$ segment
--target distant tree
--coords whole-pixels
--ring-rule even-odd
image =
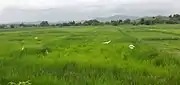
[[[132,21],[133,26],[134,25],[138,25],[138,22],[136,21]]]
[[[12,25],[11,23],[10,28],[15,28],[15,25]]]
[[[97,26],[95,25],[100,25],[101,24],[100,21],[99,21],[95,19],[93,20],[92,21],[92,25]]]
[[[75,22],[75,26],[81,26],[83,24],[81,22],[77,22],[76,24]]]
[[[21,27],[25,27],[25,25],[26,24],[22,23],[18,25]]]
[[[23,24],[25,25],[22,24],[23,27],[37,27],[39,25],[33,24],[25,24],[27,25]]]
[[[93,20],[88,20],[83,23],[83,25],[96,25],[94,26],[99,25],[100,25],[100,21],[99,21],[95,19]]]
[[[91,25],[95,26],[100,25],[100,22],[95,22],[93,21]]]
[[[56,27],[56,24],[52,24],[49,26],[53,27]]]
[[[168,19],[170,20],[166,21],[166,24],[179,24],[177,22],[172,19]]]
[[[145,20],[146,19],[142,18],[141,17],[140,24],[145,24]]]
[[[131,20],[130,19],[126,19],[125,21],[124,19],[124,24],[130,24],[131,22]]]
[[[120,19],[119,21],[118,19],[118,24],[122,24],[123,22],[124,21]]]
[[[32,27],[38,27],[38,25],[34,24],[32,24]]]
[[[178,23],[180,23],[180,15],[178,14],[174,14],[173,19],[174,20]]]
[[[5,25],[0,25],[0,29],[5,28],[7,26]]]
[[[163,22],[158,18],[154,17],[153,20],[153,22],[159,24]]]
[[[145,20],[144,23],[146,25],[151,25],[155,24],[154,20]]]
[[[108,25],[112,24],[108,21],[107,20],[104,24]]]
[[[174,14],[173,17],[174,18],[180,19],[180,15],[178,14]]]
[[[101,25],[101,26],[106,24],[104,23],[106,22],[100,22],[99,25]]]
[[[156,24],[156,21],[154,20],[150,20],[152,25]]]
[[[111,24],[114,26],[118,26],[118,21],[113,21],[112,19]]]
[[[83,25],[88,26],[86,25],[91,25],[91,23],[87,20],[83,22]]]
[[[151,25],[151,21],[149,20],[145,20],[144,24],[147,25]]]
[[[61,27],[64,26],[60,23],[56,24],[57,27]]]
[[[61,24],[63,25],[61,26],[70,26],[70,24],[65,22]]]
[[[42,21],[40,24],[40,26],[49,26],[49,25],[48,21]]]
[[[180,15],[178,14],[173,14],[175,15],[171,15],[169,16],[169,20],[165,22],[168,24],[180,24]]]
[[[87,20],[83,22],[83,25],[88,26],[86,25],[91,25],[93,23],[89,20]]]
[[[169,18],[172,18],[174,16],[170,15]]]
[[[70,21],[69,24],[69,26],[75,26],[76,22],[75,24],[75,21]]]

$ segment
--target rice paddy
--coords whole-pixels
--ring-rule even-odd
[[[180,25],[163,25],[141,26],[121,25],[123,26],[85,26],[53,28],[52,27],[46,28],[19,28],[3,30],[0,30],[0,84],[2,85],[15,84],[19,85],[19,81],[23,85],[91,85],[180,85],[180,47],[179,49],[180,41]]]

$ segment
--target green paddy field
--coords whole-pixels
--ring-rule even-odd
[[[180,85],[180,25],[156,25],[146,26],[144,25],[140,26],[124,25],[119,26],[85,26],[53,28],[54,27],[40,28],[26,28],[4,29],[0,29],[0,85],[14,85],[15,83],[18,85],[37,85]],[[130,49],[128,45],[133,45],[136,47],[134,49]],[[19,84],[27,81],[30,83],[23,84]],[[103,43],[108,41],[112,41],[108,44]]]

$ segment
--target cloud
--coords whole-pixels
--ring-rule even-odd
[[[80,7],[84,8],[84,7],[88,9],[102,9],[106,10],[124,8],[129,10],[135,8],[141,10],[141,9],[144,10],[145,8],[148,9],[157,9],[162,8],[166,9],[168,7],[172,9],[172,10],[179,9],[180,7],[178,4],[180,1],[178,0],[0,0],[0,9],[8,7],[12,7],[27,8],[40,8],[38,9],[47,8],[54,8],[69,7],[67,6],[74,7],[72,6]],[[168,8],[167,10],[169,10]]]
[[[56,20],[58,16],[58,20],[79,20],[93,18],[103,16],[109,16],[115,14],[138,16],[167,15],[175,13],[180,13],[180,4],[179,6],[180,0],[0,0],[0,10],[4,8],[0,14],[4,16],[0,16],[1,17],[8,21],[17,20],[28,20],[26,21],[41,20],[43,19],[48,20]],[[53,16],[51,17],[45,17],[47,16]],[[20,9],[24,9],[25,10],[20,10]],[[45,16],[40,16],[43,15]],[[15,18],[13,17],[16,16]],[[30,16],[32,17],[27,17]]]

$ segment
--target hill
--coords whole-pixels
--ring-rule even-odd
[[[154,18],[156,18],[162,20],[169,20],[169,17],[167,16],[163,16],[160,15],[156,16],[152,17],[154,16],[149,17],[151,16],[142,17],[146,20],[150,20]]]
[[[97,20],[102,21],[106,21],[117,20],[121,19],[122,20],[129,19],[134,20],[139,18],[135,16],[131,16],[119,15],[112,15],[114,16],[106,17],[100,17],[96,18]]]

